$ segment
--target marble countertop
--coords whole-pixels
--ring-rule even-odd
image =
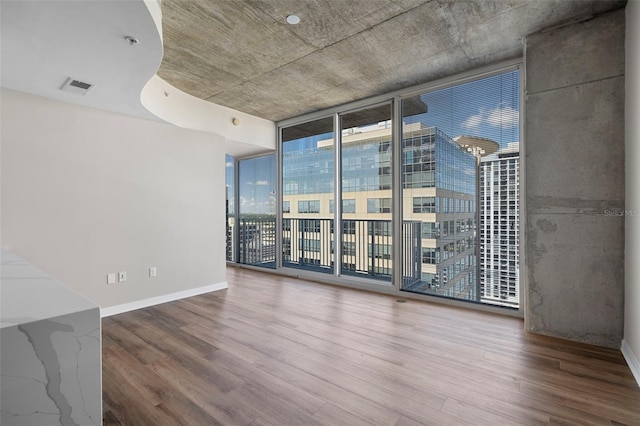
[[[14,326],[97,308],[100,308],[95,304],[36,268],[25,260],[2,247],[0,254],[0,328]]]

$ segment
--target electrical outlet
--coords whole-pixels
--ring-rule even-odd
[[[107,284],[115,284],[116,282],[116,274],[114,273],[110,273],[108,274],[107,275]]]
[[[127,277],[127,275],[125,271],[123,271],[118,273],[118,280],[119,282],[123,282],[126,281]]]
[[[155,267],[150,267],[149,270],[149,277],[155,277],[157,274],[157,268]]]

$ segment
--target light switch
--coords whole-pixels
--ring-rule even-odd
[[[157,271],[156,267],[150,267],[149,270],[149,277],[155,277],[157,275]]]
[[[119,282],[123,282],[126,281],[127,277],[126,272],[123,271],[118,273],[118,280]]]
[[[108,274],[107,275],[107,284],[115,284],[116,282],[116,274],[114,273],[110,273]]]

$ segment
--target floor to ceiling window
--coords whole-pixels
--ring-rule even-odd
[[[340,115],[341,147],[341,192],[342,202],[340,238],[342,251],[342,275],[360,276],[390,282],[393,268],[392,257],[393,238],[392,233],[392,136],[391,103],[385,104]]]
[[[225,166],[225,188],[226,228],[226,260],[230,262],[236,262],[236,241],[234,237],[236,220],[235,213],[235,160],[231,155],[226,155]]]
[[[282,267],[303,270],[310,274],[323,273],[345,280],[357,278],[360,285],[383,285],[400,292],[442,297],[510,308],[519,308],[520,289],[519,274],[519,211],[520,73],[518,65],[501,71],[491,71],[478,78],[466,78],[456,83],[405,91],[384,97],[369,105],[360,101],[356,107],[335,108],[309,119],[292,119],[279,124],[279,163],[273,155],[237,160],[235,211],[233,184],[228,183],[228,260],[272,268]],[[233,175],[233,160],[228,158],[228,178]],[[280,164],[280,181],[276,184],[276,163]]]
[[[424,92],[405,100],[408,104],[425,103],[426,111],[417,114],[403,110],[402,130],[403,144],[403,215],[406,220],[417,220],[421,222],[422,241],[412,250],[422,252],[421,276],[403,283],[402,290],[512,307],[519,307],[519,218],[518,204],[519,194],[519,73],[518,69],[437,90]]]
[[[334,134],[334,121],[333,116],[282,129],[282,266],[298,268],[327,273],[334,273],[334,204],[335,174],[334,157],[335,153]]]
[[[238,189],[239,199],[237,204],[239,208],[236,234],[237,238],[237,258],[239,263],[272,268],[276,268],[276,161],[275,154],[240,160],[238,164]]]

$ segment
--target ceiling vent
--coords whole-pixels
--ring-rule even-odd
[[[94,85],[93,84],[84,82],[70,78],[68,78],[65,82],[60,89],[61,90],[72,93],[82,95],[86,94]]]

